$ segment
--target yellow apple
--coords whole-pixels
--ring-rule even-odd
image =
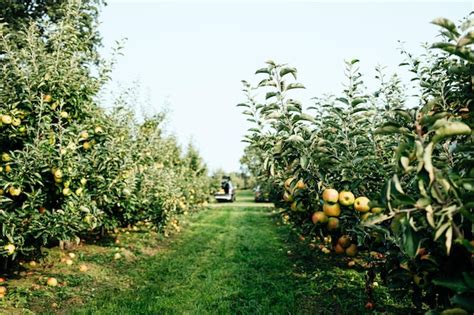
[[[364,213],[369,211],[370,209],[369,202],[371,201],[366,197],[359,197],[355,200],[354,205],[354,209],[357,211],[362,212]]]
[[[8,255],[12,255],[15,251],[16,249],[15,245],[12,244],[8,244],[4,246],[4,250],[6,251]]]
[[[354,204],[355,198],[354,194],[352,192],[348,191],[341,191],[339,194],[339,203],[344,206],[350,206]]]
[[[336,217],[340,215],[341,213],[341,209],[339,204],[337,203],[333,204],[325,203],[323,205],[323,210],[326,215],[330,217]]]
[[[50,286],[54,287],[58,285],[58,283],[57,279],[53,277],[49,277],[47,280],[47,285]]]

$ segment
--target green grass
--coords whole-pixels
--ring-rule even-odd
[[[274,213],[264,204],[252,203],[253,196],[249,191],[239,194],[237,203],[218,204],[209,210],[200,214],[196,220],[187,227],[185,232],[172,243],[167,251],[142,261],[129,272],[137,286],[128,291],[110,291],[100,296],[86,308],[75,312],[77,314],[289,314],[358,314],[366,312],[364,306],[367,301],[364,292],[364,271],[347,268],[339,259],[308,248],[307,243],[297,241],[297,235],[287,226],[282,226]],[[379,312],[406,313],[405,309],[393,301],[385,288],[381,287],[375,292],[381,305],[377,305]]]
[[[269,218],[269,211],[263,207],[244,208],[229,204],[224,204],[201,214],[197,220],[189,226],[182,236],[172,244],[167,252],[159,254],[141,263],[132,273],[142,281],[136,281],[137,287],[125,293],[111,292],[102,296],[88,308],[77,312],[77,314],[109,314],[114,313],[129,314],[196,313],[203,314],[207,313],[220,314],[239,313],[243,314],[270,313],[281,314],[297,308],[296,302],[300,293],[297,279],[293,275],[282,240],[282,236]],[[250,202],[248,195],[239,197],[239,201]]]
[[[348,258],[320,253],[308,240],[301,241],[298,234],[287,225],[282,224],[280,216],[270,204],[254,203],[252,191],[243,191],[238,194],[236,203],[213,204],[209,209],[192,216],[179,220],[184,232],[165,238],[151,231],[123,231],[108,242],[101,244],[89,244],[77,249],[78,259],[71,269],[58,261],[65,254],[56,249],[51,252],[49,258],[29,276],[21,276],[11,284],[12,289],[4,313],[115,314],[351,314],[374,313],[402,314],[409,313],[408,303],[393,299],[388,290],[380,284],[375,290],[376,300],[376,309],[368,312],[364,307],[367,301],[364,291],[364,270],[346,267]],[[57,276],[61,283],[60,287],[50,288],[45,286],[46,276]],[[88,273],[80,273],[76,268],[82,262],[89,266]],[[125,258],[113,261],[113,254],[120,251]],[[113,243],[115,237],[121,240],[119,245]]]

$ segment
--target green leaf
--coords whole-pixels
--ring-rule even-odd
[[[351,106],[355,107],[356,106],[358,105],[366,102],[366,100],[362,98],[356,98],[351,102]]]
[[[301,110],[299,107],[291,105],[287,105],[287,110],[289,111],[300,112]]]
[[[259,82],[258,87],[267,86],[271,86],[276,87],[276,83],[273,80],[269,79],[263,79],[263,80]]]
[[[443,18],[440,17],[433,20],[431,23],[439,26],[447,30],[451,33],[456,36],[458,36],[460,35],[457,30],[456,25],[451,21],[449,19]]]
[[[304,113],[303,112],[300,116],[301,119],[304,120],[309,121],[315,123],[316,123],[316,121],[314,117],[308,114]]]
[[[291,135],[287,140],[291,142],[303,142],[304,140],[301,136],[297,135]]]
[[[349,105],[349,101],[345,98],[341,97],[339,98],[336,99],[336,100],[348,105]]]
[[[280,92],[267,92],[265,98],[267,100],[270,98],[274,97],[280,94],[278,93]]]
[[[410,164],[409,158],[405,156],[401,156],[400,161],[400,162],[402,166],[406,173],[408,171],[409,167],[409,162]]]
[[[408,110],[407,110],[397,109],[399,110],[395,110],[395,113],[399,116],[404,118],[409,121],[412,120],[412,117]]]
[[[276,63],[272,60],[268,60],[264,62],[272,66],[276,66]]]
[[[458,294],[454,295],[450,300],[452,304],[457,305],[470,312],[474,312],[474,297],[472,293],[469,293],[465,292],[467,293]],[[468,312],[464,313],[467,314],[467,313]]]
[[[437,125],[436,134],[434,138],[433,137],[433,142],[438,142],[443,139],[449,137],[463,135],[470,135],[471,133],[471,129],[469,126],[462,122],[458,121],[446,121],[441,124],[434,124]]]
[[[285,67],[280,70],[280,77],[284,77],[287,74],[292,74],[296,81],[296,77],[297,69],[295,68],[289,67]]]
[[[404,194],[405,194],[402,187],[400,182],[398,176],[395,174],[392,179],[396,189],[399,193]]]
[[[270,73],[270,69],[266,68],[262,68],[258,69],[255,73],[256,74],[266,74],[270,75],[271,71]]]
[[[451,277],[447,278],[436,278],[431,281],[435,284],[435,285],[447,288],[457,293],[462,293],[466,292],[470,289],[469,288],[461,277]]]
[[[309,158],[306,156],[301,156],[300,159],[300,164],[303,169],[307,169],[309,162]]]
[[[469,272],[463,272],[462,275],[465,282],[468,286],[469,288],[474,289],[474,274],[473,272],[467,273]]]
[[[459,47],[465,46],[473,43],[474,41],[474,31],[471,31],[466,34],[466,35],[462,37],[458,40],[457,45]]]
[[[404,225],[404,229],[402,235],[402,246],[403,250],[407,255],[411,257],[415,257],[419,244],[419,238],[416,233],[411,227],[408,223],[408,218],[407,220],[406,218],[402,221]]]
[[[303,85],[300,83],[290,83],[286,88],[286,90],[296,89],[301,88],[301,89],[305,89],[304,85]]]
[[[447,229],[451,226],[451,222],[446,222],[438,228],[435,234],[434,241],[435,241],[440,238]]]
[[[268,119],[280,119],[283,115],[282,113],[278,112],[273,112],[271,113],[264,118]]]
[[[424,169],[428,172],[430,180],[430,184],[432,184],[435,178],[434,172],[434,168],[432,164],[432,153],[434,145],[431,141],[426,148],[424,150],[423,157]]]
[[[446,237],[445,244],[447,251],[448,256],[450,254],[450,250],[452,245],[453,229],[452,225],[451,225],[446,232],[445,237]]]
[[[388,125],[386,126],[380,127],[375,130],[374,133],[377,134],[385,135],[392,134],[396,134],[400,131],[398,127],[392,125]]]
[[[368,111],[368,109],[364,107],[361,107],[357,108],[353,108],[351,112],[351,114],[354,114],[360,112],[364,112]]]

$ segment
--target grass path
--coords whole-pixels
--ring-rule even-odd
[[[119,292],[109,292],[98,299],[86,309],[80,310],[77,314],[190,314],[237,314],[284,314],[297,308],[298,283],[289,269],[290,263],[282,240],[282,236],[269,218],[270,212],[265,205],[251,204],[250,195],[240,196],[238,202],[233,204],[219,204],[204,212],[171,244],[168,250],[138,264],[136,269],[131,271],[134,277],[142,280],[134,290]]]

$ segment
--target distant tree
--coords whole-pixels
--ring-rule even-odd
[[[189,169],[195,172],[196,175],[202,175],[207,173],[207,168],[197,149],[196,149],[192,143],[190,143],[187,148],[184,160],[185,160]]]
[[[101,7],[106,4],[105,0],[0,0],[0,22],[7,24],[10,35],[15,36],[22,37],[20,33],[24,31],[34,22],[40,33],[47,37],[47,24],[55,24],[62,20],[69,11],[66,7],[72,5],[79,6],[79,23],[75,31],[79,34],[79,38],[84,40],[91,48],[95,48],[101,45],[101,38],[97,29],[98,23],[98,17]],[[22,41],[18,40],[18,45],[22,45]]]

